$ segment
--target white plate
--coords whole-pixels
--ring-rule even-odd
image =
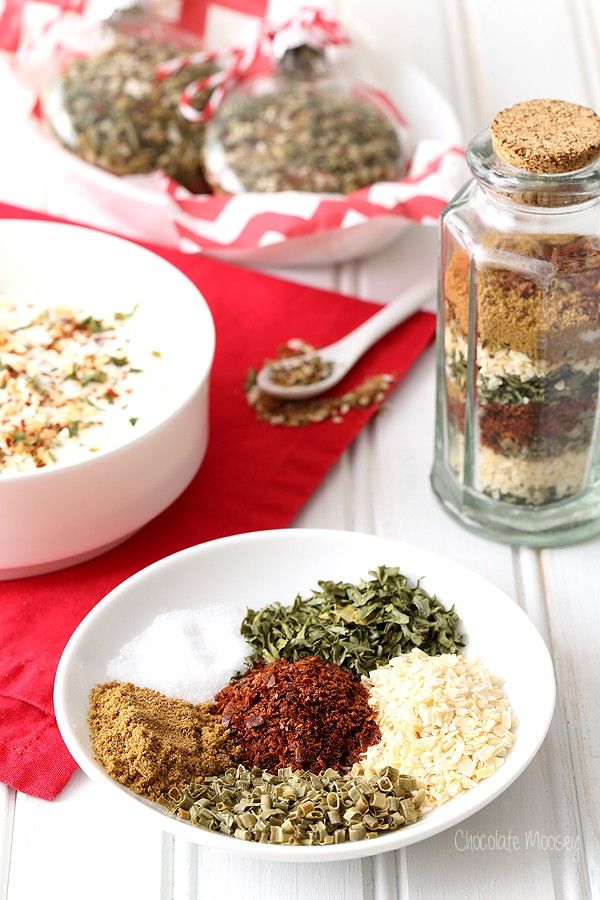
[[[555,687],[552,663],[544,641],[522,610],[502,591],[467,569],[428,551],[388,539],[342,531],[301,529],[253,533],[222,539],[182,551],[143,570],[115,589],[86,617],[70,639],[59,662],[53,699],[60,731],[71,754],[90,778],[112,793],[116,813],[129,811],[184,839],[212,848],[261,859],[316,862],[367,856],[413,844],[455,825],[493,800],[517,778],[535,756],[548,730],[554,709]],[[92,686],[107,679],[107,664],[123,644],[144,629],[159,612],[213,604],[234,603],[258,607],[275,601],[290,602],[298,592],[308,593],[320,579],[356,581],[380,564],[396,566],[414,579],[424,576],[423,586],[447,606],[455,605],[467,636],[466,655],[479,655],[490,671],[504,679],[505,689],[519,721],[516,743],[498,772],[471,790],[427,814],[418,823],[374,840],[323,847],[284,847],[245,842],[188,825],[139,798],[109,778],[93,758],[87,727],[88,694]]]
[[[25,220],[0,221],[0,293],[18,304],[31,301],[45,307],[70,307],[100,319],[138,308],[122,327],[129,332],[131,342],[126,349],[133,366],[143,370],[133,378],[127,411],[116,410],[115,428],[111,435],[107,427],[94,430],[93,443],[97,443],[98,451],[32,471],[0,474],[0,580],[47,572],[92,557],[129,536],[170,504],[187,487],[203,459],[208,440],[208,385],[215,340],[211,313],[195,285],[170,263],[129,241],[76,226]],[[138,418],[135,427],[128,424],[128,416]]]
[[[171,217],[169,200],[160,186],[160,176],[155,174],[120,178],[87,163],[65,150],[52,138],[44,133],[44,153],[52,153],[53,169],[49,185],[48,211],[55,215],[67,217],[149,241],[174,247],[178,246],[178,236]],[[225,260],[271,266],[298,266],[325,265],[376,252],[399,237],[412,224],[401,217],[381,216],[366,223],[345,229],[337,229],[288,240],[271,246],[214,250],[209,254]],[[422,71],[409,64],[399,65],[396,80],[390,91],[394,101],[410,123],[412,143],[429,138],[461,145],[463,137],[455,112],[444,96]]]

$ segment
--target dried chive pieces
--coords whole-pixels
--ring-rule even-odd
[[[386,768],[375,778],[344,776],[329,768],[320,775],[284,767],[275,775],[256,768],[248,769],[240,766],[228,770],[222,775],[206,777],[192,782],[182,789],[172,789],[162,802],[169,811],[196,826],[248,841],[293,845],[328,845],[375,838],[383,833],[395,831],[418,820],[425,792],[418,789],[415,779],[400,775],[395,769]]]
[[[248,658],[249,665],[258,660],[269,662],[279,659],[295,660],[314,654],[329,662],[348,668],[359,677],[416,646],[430,655],[459,652],[465,644],[455,609],[446,610],[435,596],[428,595],[419,582],[413,587],[399,569],[382,566],[370,573],[372,579],[355,585],[343,582],[320,581],[318,590],[304,600],[299,594],[290,606],[275,603],[257,611],[249,609],[242,623],[241,632],[253,649]]]

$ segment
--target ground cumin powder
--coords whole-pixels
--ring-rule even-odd
[[[97,760],[112,778],[134,791],[152,800],[157,800],[172,787],[187,783],[202,776],[219,774],[235,763],[238,757],[237,750],[220,718],[211,712],[214,708],[209,702],[195,705],[165,696],[159,692],[127,683],[109,682],[94,687],[90,695],[89,724],[92,746]]]
[[[509,235],[489,234],[484,237],[477,266],[478,338],[490,347],[508,346],[511,350],[525,353],[532,358],[558,363],[600,352],[600,250],[596,240],[568,235],[530,235],[514,233]],[[466,251],[456,250],[445,274],[445,294],[453,317],[464,334],[468,333],[470,261]]]

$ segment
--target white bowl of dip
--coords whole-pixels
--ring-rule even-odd
[[[15,465],[15,458],[0,458],[0,580],[44,573],[90,559],[124,540],[171,504],[191,481],[202,463],[208,442],[208,388],[215,343],[214,325],[207,305],[196,286],[176,268],[158,256],[126,240],[75,226],[26,220],[0,220],[0,333],[15,321],[47,309],[65,308],[84,318],[90,316],[103,322],[119,320],[118,342],[130,362],[113,404],[94,413],[98,423],[63,441],[53,452],[54,460],[40,468]],[[7,428],[8,410],[0,388],[0,428]]]

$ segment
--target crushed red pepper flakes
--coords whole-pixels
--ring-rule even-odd
[[[225,725],[229,727],[234,740],[240,745],[242,762],[249,767],[255,766],[274,772],[286,767],[318,773],[330,768],[343,772],[357,762],[362,752],[381,738],[373,710],[369,707],[367,690],[349,671],[314,656],[309,656],[292,663],[282,659],[268,665],[258,664],[239,679],[230,683],[216,696],[215,703]]]

